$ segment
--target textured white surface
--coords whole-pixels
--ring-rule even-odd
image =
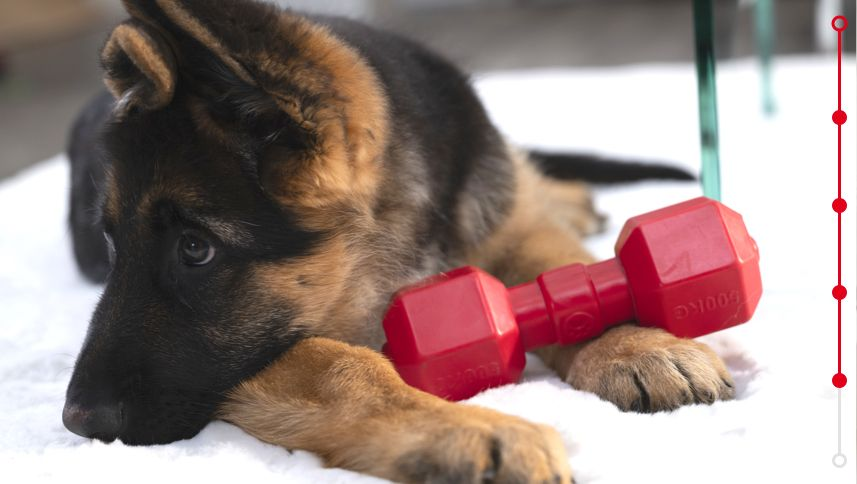
[[[850,460],[843,470],[830,464],[836,449],[836,394],[829,380],[835,371],[835,304],[829,293],[836,280],[836,223],[830,204],[835,195],[835,129],[829,117],[835,108],[835,59],[825,58],[782,59],[774,75],[780,114],[769,121],[760,116],[755,68],[749,61],[719,67],[725,203],[742,213],[761,250],[765,293],[752,323],[705,338],[724,357],[737,382],[737,400],[653,415],[624,414],[592,395],[573,390],[532,361],[524,384],[487,391],[471,401],[554,426],[563,434],[579,483],[798,482],[855,483],[854,322],[853,295],[846,298],[845,367],[851,380],[843,393],[843,451]],[[65,221],[68,168],[60,156],[0,185],[0,478],[5,482],[151,481],[242,482],[374,482],[378,480],[341,470],[320,468],[318,459],[305,452],[289,452],[259,442],[226,423],[213,423],[194,439],[164,446],[136,447],[87,441],[65,431],[60,420],[65,387],[100,288],[83,282],[72,261]],[[691,66],[642,66],[623,69],[525,72],[481,76],[476,81],[494,119],[511,138],[525,145],[559,149],[574,148],[628,156],[675,160],[696,170],[698,156],[695,86]],[[588,241],[598,256],[609,256],[617,232],[626,217],[700,194],[696,185],[652,182],[597,191],[596,205],[611,217],[608,233]],[[854,121],[846,123],[846,196],[853,207],[846,211],[844,284],[856,295],[854,284]],[[856,112],[852,90],[847,90],[843,104]],[[845,86],[854,86],[853,67],[845,69]]]

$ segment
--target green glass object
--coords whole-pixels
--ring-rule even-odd
[[[696,66],[698,89],[699,113],[702,160],[702,180],[703,192],[705,196],[718,201],[721,197],[720,182],[719,155],[719,143],[715,70],[713,15],[712,0],[694,0],[693,6],[695,41]]]
[[[775,16],[773,0],[756,0],[755,5],[756,43],[761,65],[761,82],[762,104],[763,112],[768,116],[773,115],[776,109],[772,88],[771,73],[771,67],[775,38],[775,25],[774,20]]]

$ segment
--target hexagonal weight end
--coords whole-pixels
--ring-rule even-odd
[[[625,225],[615,248],[627,275],[639,324],[662,327],[678,336],[695,337],[743,323],[751,318],[762,292],[758,250],[755,243],[748,233],[740,215],[718,202],[705,198],[698,198],[630,219]]]
[[[383,323],[388,342],[384,350],[406,382],[427,392],[453,400],[467,398],[487,388],[516,381],[523,369],[525,361],[517,325],[504,286],[493,277],[476,268],[466,267],[429,278],[422,283],[403,289],[395,295]]]

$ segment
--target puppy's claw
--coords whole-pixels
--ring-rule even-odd
[[[398,473],[390,477],[403,482],[437,482],[509,484],[526,483],[572,483],[564,448],[560,439],[554,430],[548,427],[529,423],[517,418],[470,407],[477,411],[469,418],[449,426],[439,422],[436,432],[428,435],[419,447],[403,455],[398,461]]]
[[[672,410],[690,403],[711,404],[718,400],[729,400],[735,397],[734,382],[719,357],[704,344],[691,340],[677,338],[661,330],[631,326],[622,326],[611,330],[585,346],[577,353],[566,377],[567,381],[578,389],[590,391],[613,403],[622,410],[649,413]]]

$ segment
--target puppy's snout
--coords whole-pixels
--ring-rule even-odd
[[[63,423],[68,430],[78,435],[88,438],[95,438],[105,441],[113,441],[119,436],[123,423],[123,410],[121,402],[100,403],[88,406],[82,405],[68,400],[64,407],[62,415]]]

